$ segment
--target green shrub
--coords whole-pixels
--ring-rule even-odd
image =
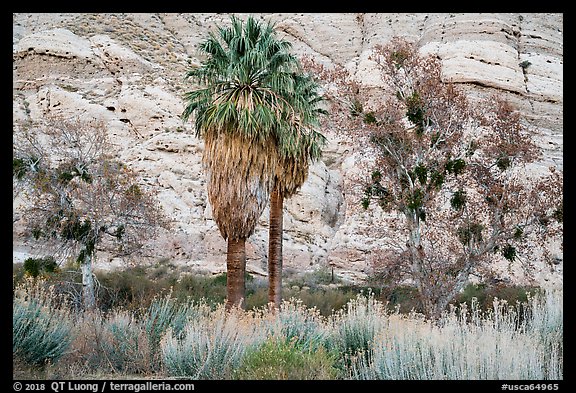
[[[310,308],[316,308],[320,314],[327,317],[331,315],[336,311],[341,309],[352,299],[356,297],[357,292],[350,290],[335,288],[317,288],[319,289],[301,290],[297,292],[292,292],[292,296],[302,301],[303,304]]]
[[[487,297],[486,284],[479,283],[477,284],[468,284],[456,298],[452,303],[457,305],[465,302],[471,305],[472,299],[476,299],[477,304],[484,305],[488,303],[486,303]]]
[[[46,257],[40,258],[28,258],[24,261],[23,266],[25,274],[35,278],[41,275],[43,276],[51,274],[57,271],[58,266],[54,258],[50,256]]]
[[[178,302],[168,294],[167,296],[156,298],[147,310],[143,320],[144,329],[147,335],[151,352],[159,357],[160,341],[169,328],[174,336],[180,337],[188,321],[190,304]]]
[[[150,280],[146,275],[146,270],[142,267],[136,267],[123,270],[96,273],[101,288],[98,292],[98,304],[102,310],[110,310],[116,308],[121,308],[133,310],[149,307],[159,293],[166,290],[170,286],[164,283]]]
[[[493,303],[495,299],[505,300],[508,304],[527,303],[529,294],[535,294],[541,291],[538,287],[531,286],[509,285],[498,284],[494,285],[489,285],[485,283],[479,283],[475,284],[469,283],[463,290],[451,303],[457,305],[465,303],[471,308],[472,300],[475,299],[476,304],[482,311],[486,311],[492,308]]]
[[[174,286],[173,291],[173,296],[181,300],[190,298],[198,301],[202,301],[215,306],[216,305],[224,302],[226,297],[226,275],[222,275],[212,276],[187,274],[182,276]]]
[[[387,321],[388,311],[383,304],[375,299],[372,293],[368,293],[368,295],[359,294],[356,298],[347,303],[346,308],[336,313],[332,319],[333,331],[330,338],[332,347],[336,348],[348,359],[358,356],[363,356],[367,359],[370,358],[375,336],[385,325]]]
[[[69,316],[65,310],[55,307],[51,303],[50,295],[40,290],[36,293],[28,292],[21,297],[17,294],[13,299],[13,356],[31,365],[42,366],[49,362],[54,363],[58,361],[68,348],[72,340],[72,327]]]
[[[255,310],[265,308],[268,306],[268,282],[267,278],[263,277],[255,278],[246,284],[246,294],[245,305],[247,310]],[[285,287],[283,287],[282,292],[282,296],[285,297],[290,295],[290,291]]]
[[[337,363],[337,367],[345,374],[350,375],[355,362],[360,358],[367,362],[372,358],[373,352],[374,339],[380,330],[385,329],[390,312],[382,302],[376,300],[372,291],[367,294],[360,293],[356,297],[348,302],[344,308],[337,312],[329,319],[331,328],[326,343],[326,348],[332,348],[336,351],[341,354]]]
[[[213,276],[211,279],[212,284],[214,285],[226,287],[227,281],[227,273],[225,272]],[[245,280],[247,284],[251,283],[254,279],[252,275],[247,272],[245,274]]]
[[[325,348],[321,346],[314,349],[306,348],[296,345],[294,340],[288,341],[270,339],[254,350],[246,354],[239,369],[234,373],[235,379],[250,380],[329,380],[338,378],[338,371],[335,366],[336,358],[335,354],[327,352]]]
[[[298,288],[294,289],[287,285],[283,287],[282,296],[285,299],[295,299],[301,301],[306,307],[317,309],[322,316],[328,317],[334,312],[344,307],[348,301],[357,295],[357,291],[349,289],[331,288],[322,287],[312,288],[303,287],[303,289]],[[268,288],[267,283],[263,286],[255,286],[254,284],[247,286],[246,297],[246,308],[251,311],[268,305]]]
[[[524,71],[533,63],[529,62],[531,61],[525,60],[518,64]]]
[[[385,299],[388,303],[390,308],[398,308],[398,311],[402,313],[409,313],[414,310],[414,311],[421,312],[421,304],[420,299],[417,288],[411,286],[405,285],[401,285],[395,287],[390,290]]]
[[[291,298],[289,301],[283,301],[268,328],[268,335],[280,337],[287,342],[291,342],[295,345],[301,348],[318,348],[324,344],[327,338],[327,333],[322,318],[317,309],[312,308],[308,308],[298,299]]]
[[[196,310],[197,316],[189,319],[182,332],[178,335],[170,329],[161,341],[162,360],[169,376],[196,379],[231,379],[234,371],[238,368],[245,353],[255,346],[259,345],[265,338],[265,329],[258,325],[257,321],[247,316],[244,311],[236,310],[227,313],[222,306],[218,306],[213,312],[205,305]]]
[[[116,373],[129,374],[134,374],[143,373],[151,371],[154,367],[151,356],[153,354],[149,345],[148,337],[142,324],[134,318],[133,314],[123,311],[116,311],[106,319],[104,323],[105,331],[104,339],[101,341],[102,349],[110,365]]]

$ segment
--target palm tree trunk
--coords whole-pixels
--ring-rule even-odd
[[[245,239],[243,238],[235,240],[230,238],[229,237],[227,245],[227,296],[226,309],[229,310],[233,307],[245,307],[244,299],[245,295],[245,274],[246,260]]]
[[[270,197],[270,212],[269,235],[269,246],[268,265],[269,285],[268,300],[274,308],[278,308],[281,302],[282,278],[282,247],[283,225],[283,195],[278,186],[275,186]]]

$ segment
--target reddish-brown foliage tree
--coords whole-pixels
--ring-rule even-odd
[[[535,248],[543,251],[542,258],[551,258],[547,249],[550,239],[562,239],[563,172],[553,166],[546,174],[535,173],[533,165],[541,156],[518,112],[498,94],[474,104],[456,84],[443,82],[441,62],[434,55],[422,56],[413,45],[396,37],[388,45],[375,47],[372,58],[386,87],[376,92],[355,82],[344,68],[328,69],[307,58],[302,63],[323,81],[332,116],[324,126],[349,138],[364,154],[372,168],[362,185],[361,203],[366,210],[374,200],[400,228],[389,232],[399,240],[394,246],[373,251],[374,272],[391,286],[409,282],[418,289],[422,309],[429,317],[437,317],[474,274],[485,280],[494,275],[494,263],[499,260],[511,264],[519,262],[530,275]]]

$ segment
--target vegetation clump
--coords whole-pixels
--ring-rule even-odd
[[[238,309],[226,310],[224,301],[215,306],[191,300],[178,300],[169,293],[158,297],[147,307],[131,310],[117,309],[94,313],[76,311],[55,292],[42,290],[41,280],[32,285],[18,285],[15,293],[13,321],[13,352],[16,371],[22,373],[24,364],[33,372],[54,373],[66,379],[87,375],[106,375],[117,378],[130,376],[206,379],[518,379],[557,380],[563,377],[563,332],[562,291],[553,290],[525,293],[515,302],[492,297],[479,300],[474,296],[447,310],[434,322],[415,310],[401,313],[399,307],[391,308],[372,294],[360,294],[341,310],[327,317],[295,300],[284,301],[276,311],[263,307],[248,311]],[[467,296],[482,295],[482,287],[469,289]]]
[[[335,353],[330,353],[322,346],[314,350],[297,346],[293,341],[279,341],[270,339],[251,352],[245,355],[241,365],[234,375],[237,379],[260,380],[328,380],[337,379],[339,371],[335,366],[336,357]]]

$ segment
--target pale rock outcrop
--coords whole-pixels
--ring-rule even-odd
[[[94,117],[105,121],[118,158],[141,174],[142,183],[154,190],[165,211],[173,222],[172,229],[147,246],[145,257],[131,261],[102,253],[95,268],[116,268],[131,263],[152,263],[164,258],[184,268],[214,273],[225,271],[226,246],[211,215],[201,161],[203,142],[196,137],[191,123],[183,123],[180,117],[184,107],[183,94],[194,86],[183,78],[188,68],[203,61],[196,47],[216,25],[229,24],[229,14],[140,13],[136,14],[13,14],[13,121],[38,120],[50,115]],[[369,55],[376,44],[386,44],[393,36],[401,36],[415,43],[422,53],[437,56],[443,63],[443,77],[464,87],[473,100],[495,92],[503,93],[517,106],[534,129],[534,138],[545,150],[543,165],[563,166],[563,14],[462,14],[340,13],[315,14],[299,13],[274,13],[255,16],[274,22],[280,34],[292,43],[295,54],[311,56],[325,65],[339,64],[351,70],[358,81],[382,95],[382,82]],[[329,140],[321,160],[311,166],[308,179],[297,194],[284,202],[284,261],[286,269],[301,272],[329,264],[337,277],[354,281],[366,278],[370,273],[370,253],[388,240],[373,233],[383,217],[375,210],[363,211],[349,190],[352,178],[363,174],[349,145],[330,130],[325,133]],[[268,231],[268,212],[267,208],[247,244],[248,270],[255,274],[266,275]],[[33,244],[23,237],[21,219],[14,213],[14,261],[21,261],[32,252]],[[559,255],[558,263],[551,267],[542,265],[538,277],[541,282],[562,282],[562,261]]]

